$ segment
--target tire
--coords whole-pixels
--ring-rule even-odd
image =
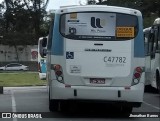
[[[56,100],[50,99],[50,88],[49,91],[49,110],[52,112],[58,111],[59,107],[59,102]]]
[[[50,88],[49,91],[49,109],[51,112],[55,112],[62,111],[60,112],[65,111],[63,112],[67,111],[68,107],[67,102],[65,101],[55,100],[50,98]]]
[[[129,117],[132,112],[133,108],[132,106],[122,106],[121,108],[121,112],[122,116],[127,117]]]
[[[58,111],[59,107],[59,102],[55,100],[50,100],[49,98],[49,110],[52,112]]]
[[[160,95],[160,75],[158,71],[156,73],[156,81],[157,89]]]
[[[49,110],[52,112],[65,112],[69,110],[67,110],[68,108],[66,104],[68,103],[61,101],[63,102],[56,100],[49,100]]]

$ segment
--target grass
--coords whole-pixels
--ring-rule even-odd
[[[45,85],[47,84],[46,80],[40,80],[38,74],[39,73],[35,73],[21,72],[16,72],[12,73],[0,73],[0,86],[9,87],[24,86],[36,86]]]

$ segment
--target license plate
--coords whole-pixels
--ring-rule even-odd
[[[105,79],[103,78],[90,78],[90,83],[93,84],[105,84]]]

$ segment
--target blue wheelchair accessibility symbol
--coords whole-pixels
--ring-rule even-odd
[[[66,52],[66,59],[74,59],[74,52]]]

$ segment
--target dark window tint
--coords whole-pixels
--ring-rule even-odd
[[[69,13],[61,15],[60,30],[61,34],[66,38],[78,40],[103,40],[101,41],[110,40],[114,41],[119,40],[126,40],[134,38],[137,35],[138,31],[138,19],[136,16],[125,14],[116,13],[96,12],[84,12],[82,13]]]
[[[53,33],[54,25],[54,18],[53,20],[50,27],[48,39],[48,44],[47,49],[50,50],[51,50],[52,44]]]

